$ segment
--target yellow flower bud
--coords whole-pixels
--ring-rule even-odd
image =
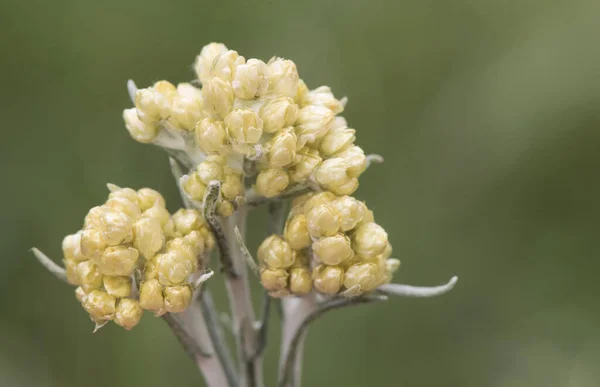
[[[118,298],[128,297],[131,295],[132,285],[132,281],[130,277],[120,276],[103,276],[103,282],[104,288],[108,294]]]
[[[158,191],[148,188],[140,188],[137,192],[138,199],[141,211],[145,211],[150,208],[155,206],[160,207],[165,207],[166,203],[164,198]]]
[[[182,286],[172,286],[164,288],[164,297],[165,307],[168,312],[173,313],[177,313],[182,312],[188,307],[190,303],[192,298],[192,293],[190,285],[184,285]]]
[[[292,163],[296,156],[296,143],[297,139],[296,136],[292,130],[285,129],[278,132],[267,144],[268,152],[267,154],[269,166],[273,168],[282,168]]]
[[[249,146],[258,143],[262,134],[262,121],[254,111],[250,109],[234,109],[230,114],[225,117],[226,133],[235,150],[236,146],[241,151],[247,153]]]
[[[183,235],[188,234],[194,230],[199,230],[205,223],[204,219],[198,211],[193,209],[184,209],[182,208],[173,214],[172,218],[174,222],[176,230]]]
[[[97,229],[101,228],[100,219],[105,209],[103,206],[97,206],[90,209],[84,219],[84,228],[92,228]]]
[[[168,118],[172,101],[176,91],[175,86],[166,81],[159,81],[151,88],[139,89],[136,93],[135,103],[139,119],[146,124],[155,124],[160,120]]]
[[[290,289],[292,293],[299,295],[308,294],[312,289],[312,281],[311,277],[310,272],[307,268],[303,267],[291,268],[290,279]]]
[[[260,275],[262,284],[264,288],[270,291],[276,291],[281,290],[286,288],[289,275],[287,271],[282,269],[262,269]]]
[[[319,292],[327,294],[337,294],[340,290],[344,281],[344,272],[342,268],[338,266],[319,265],[313,270],[312,275],[315,287]]]
[[[349,166],[344,159],[335,157],[337,158],[326,159],[317,169],[314,175],[316,181],[323,187],[338,195],[348,195],[355,191],[358,187],[358,180],[349,176],[348,174]]]
[[[145,280],[149,280],[155,278],[157,278],[158,274],[158,269],[157,258],[161,255],[159,254],[158,254],[153,257],[149,259],[147,259],[145,264],[144,267],[144,272],[143,272]]]
[[[340,222],[338,214],[332,206],[328,204],[325,204],[315,207],[306,214],[308,231],[313,238],[318,238],[326,236],[334,236],[339,230],[340,226]]]
[[[117,305],[115,314],[114,318],[114,322],[125,329],[129,330],[138,324],[142,316],[143,311],[138,301],[132,299],[124,298],[126,299],[121,299]]]
[[[134,234],[133,245],[139,252],[143,256],[147,259],[152,258],[156,253],[162,249],[164,243],[165,237],[159,221],[157,219],[142,217],[134,222],[133,230]]]
[[[90,258],[96,259],[100,257],[107,246],[102,234],[98,229],[87,228],[82,231],[81,238],[81,242],[80,246],[81,252],[85,257]]]
[[[212,233],[207,227],[204,227],[200,229],[200,231],[204,240],[205,248],[207,251],[211,251],[214,249],[216,241]]]
[[[306,180],[315,170],[321,163],[322,159],[320,155],[318,150],[307,147],[305,147],[297,151],[296,157],[297,161],[290,170],[290,178],[292,182],[302,182]]]
[[[294,101],[302,106],[303,106],[307,105],[304,103],[305,99],[306,96],[309,91],[308,87],[302,79],[300,79],[298,83],[298,86],[296,96],[294,97]]]
[[[309,105],[300,109],[297,117],[295,130],[298,137],[298,148],[304,147],[305,144],[313,144],[327,134],[335,117],[332,111],[323,106],[313,105]]]
[[[73,285],[79,285],[79,280],[77,271],[78,261],[73,260],[69,259],[64,259],[63,261],[65,268],[66,272],[66,276],[69,283]]]
[[[139,255],[138,250],[130,247],[120,246],[108,246],[99,260],[98,265],[101,273],[105,275],[120,276],[127,276],[131,275],[135,267]]]
[[[217,77],[215,77],[204,83],[202,90],[202,93],[204,102],[204,106],[207,112],[215,118],[222,119],[226,117],[232,110],[234,97],[233,91],[229,82]]]
[[[74,234],[68,235],[63,239],[62,246],[63,255],[65,259],[79,261],[87,259],[83,255],[81,251],[81,233],[80,231]]]
[[[305,95],[303,100],[304,104],[311,105],[321,105],[326,107],[331,110],[335,114],[340,114],[344,109],[345,99],[339,100],[336,99],[328,86],[321,86],[309,92]]]
[[[307,220],[305,214],[298,214],[289,219],[284,230],[285,238],[294,250],[301,250],[311,245],[311,239],[308,231],[307,224]]]
[[[116,299],[105,292],[98,290],[93,290],[87,294],[83,305],[85,310],[89,313],[90,317],[96,322],[109,320],[113,319],[116,308]]]
[[[109,195],[109,199],[112,198],[123,198],[128,200],[137,205],[139,205],[139,198],[136,191],[130,188],[120,188],[109,183],[109,188],[111,191]]]
[[[348,289],[359,284],[361,292],[368,292],[374,290],[380,283],[379,279],[383,273],[380,273],[376,264],[372,263],[357,263],[348,268],[345,273],[344,286]]]
[[[201,232],[197,230],[193,230],[193,231],[186,235],[182,238],[185,243],[193,249],[193,254],[197,257],[203,254],[205,250],[204,242],[204,238]]]
[[[211,43],[204,46],[199,54],[196,58],[194,67],[198,78],[203,84],[208,81],[211,77],[211,69],[214,61],[216,57],[228,51],[227,47],[221,43]]]
[[[319,146],[320,151],[326,156],[330,156],[347,148],[354,142],[355,138],[355,130],[344,127],[330,130],[323,138]]]
[[[201,181],[200,176],[195,172],[191,172],[187,177],[182,180],[182,187],[185,192],[194,200],[199,201],[203,200],[206,188],[206,184]]]
[[[294,252],[288,242],[278,235],[271,235],[264,240],[259,247],[257,254],[259,261],[264,264],[269,268],[276,269],[289,268],[294,262],[295,256]]]
[[[255,187],[256,191],[261,195],[268,198],[276,196],[283,192],[289,184],[289,178],[286,172],[280,169],[269,168],[260,172],[257,177]]]
[[[337,196],[332,193],[327,191],[323,191],[315,194],[311,193],[304,202],[303,207],[304,212],[306,213],[310,212],[313,208],[326,204],[332,203],[333,201],[337,199]]]
[[[133,223],[132,219],[124,213],[113,210],[105,210],[101,217],[101,229],[103,238],[107,245],[112,246],[119,245],[130,235]]]
[[[235,209],[232,203],[228,201],[227,201],[222,200],[217,203],[216,210],[217,208],[217,214],[223,217],[228,217],[232,215],[235,210]]]
[[[245,64],[245,59],[243,56],[239,56],[237,52],[233,50],[228,50],[228,51],[221,53],[215,57],[214,61],[211,68],[211,76],[220,78],[227,81],[231,81],[236,70],[238,66]]]
[[[137,110],[136,108],[132,108],[123,110],[123,117],[125,124],[126,128],[133,139],[141,143],[151,143],[155,139],[158,134],[158,126],[154,123],[145,123],[141,121],[138,117]]]
[[[299,77],[296,65],[291,60],[287,60],[280,58],[272,58],[268,63],[270,74],[269,73],[270,85],[270,91],[274,94],[289,97],[294,97],[297,92]]]
[[[158,206],[154,206],[149,208],[142,213],[141,218],[146,218],[153,219],[157,220],[163,229],[164,230],[168,222],[172,219],[168,211],[165,207]]]
[[[209,118],[205,118],[197,123],[195,127],[195,140],[199,147],[206,153],[218,153],[225,154],[227,150],[227,141],[225,127],[223,121],[216,121]]]
[[[221,187],[221,192],[224,197],[229,200],[233,200],[239,196],[243,196],[244,192],[244,187],[241,174],[233,172],[233,170],[228,170],[228,173],[226,175]]]
[[[104,206],[104,210],[108,209],[112,209],[123,213],[127,215],[133,219],[137,219],[141,214],[141,210],[137,199],[133,201],[127,198],[118,196],[120,197],[109,197]]]
[[[215,180],[222,181],[224,178],[224,165],[225,161],[224,157],[220,156],[209,156],[197,166],[196,171],[200,179],[204,184],[208,185],[211,181]]]
[[[280,97],[278,98],[269,100],[260,108],[259,115],[264,124],[263,128],[266,133],[274,133],[286,127],[293,125],[297,118],[298,112],[298,107],[290,97]]]
[[[353,257],[350,239],[346,236],[342,234],[338,234],[336,235],[322,238],[316,241],[312,244],[312,248],[318,259],[325,264],[330,265],[337,265]]]
[[[140,288],[139,301],[142,308],[152,311],[156,313],[156,315],[160,315],[164,313],[164,307],[163,288],[157,279],[152,279],[142,282]]]
[[[382,227],[375,223],[367,223],[359,226],[352,235],[352,245],[355,253],[364,258],[374,257],[383,253],[388,245],[388,235]]]
[[[87,293],[94,289],[98,289],[102,286],[102,282],[103,278],[102,274],[98,268],[98,266],[91,261],[84,261],[77,264],[76,268],[77,276],[77,282],[84,290]]]
[[[193,131],[197,122],[203,118],[203,103],[201,90],[188,83],[182,83],[177,86],[177,93],[173,99],[169,118],[169,122],[173,127],[187,131]]]
[[[196,268],[196,258],[193,249],[182,241],[180,242],[183,244],[176,249],[171,250],[164,254],[157,255],[158,273],[158,278],[161,284],[168,285],[180,284],[186,281]]]
[[[259,97],[265,94],[269,86],[269,70],[267,66],[263,61],[256,59],[249,59],[245,64],[241,64],[236,68],[232,82],[232,86],[235,94],[238,98],[245,99],[251,99]]]
[[[363,150],[359,146],[353,145],[335,154],[335,157],[342,158],[345,162],[347,166],[347,172],[348,176],[356,178],[366,170],[366,157]]]
[[[345,232],[353,229],[365,218],[366,207],[360,202],[354,198],[348,196],[344,196],[332,202],[333,206],[339,214],[341,230]]]

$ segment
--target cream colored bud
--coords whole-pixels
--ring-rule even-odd
[[[126,199],[139,206],[139,198],[136,191],[130,188],[121,188],[116,186],[112,184],[108,184],[110,191],[109,198],[122,198]]]
[[[233,200],[239,196],[243,196],[244,192],[244,187],[241,174],[233,173],[230,172],[226,175],[221,187],[221,192],[224,197],[229,200]]]
[[[203,118],[203,103],[201,90],[188,83],[180,83],[177,88],[177,93],[173,99],[170,111],[169,122],[173,127],[187,131],[193,131],[197,122]]]
[[[114,316],[116,308],[116,299],[112,296],[100,290],[93,290],[87,294],[83,305],[85,310],[89,313],[91,318],[95,321],[101,321],[112,320]]]
[[[306,96],[309,91],[308,87],[302,79],[300,79],[298,83],[298,86],[296,96],[294,97],[294,101],[298,104],[302,106],[303,106],[307,105],[304,103],[305,99]]]
[[[180,284],[186,281],[193,272],[196,267],[196,258],[194,254],[194,250],[189,245],[186,244],[168,252],[157,257],[158,271],[158,278],[161,284],[166,285],[173,285]]]
[[[107,246],[106,242],[103,237],[102,232],[96,229],[87,228],[82,231],[80,243],[80,248],[81,252],[85,257],[89,258],[96,259],[100,257]]]
[[[383,253],[388,245],[388,235],[382,227],[375,223],[367,223],[361,225],[357,228],[352,236],[352,245],[354,250],[359,256],[367,258],[374,257]]]
[[[366,157],[362,148],[356,145],[352,145],[347,148],[346,149],[335,154],[335,157],[344,159],[344,160],[348,166],[347,171],[348,176],[357,178],[361,174],[366,170]]]
[[[66,276],[69,283],[73,285],[79,285],[79,280],[77,270],[77,268],[79,261],[72,260],[70,259],[64,259],[63,261],[66,273]]]
[[[227,141],[225,127],[223,121],[216,121],[209,118],[205,118],[197,123],[195,129],[195,139],[197,144],[204,152],[211,153],[219,153],[224,154],[227,150]]]
[[[133,219],[137,219],[141,214],[141,210],[137,199],[133,201],[127,198],[118,196],[120,197],[109,197],[104,206],[106,211],[107,208],[115,210],[123,213],[127,215]]]
[[[76,268],[77,276],[77,282],[84,290],[87,293],[94,289],[98,289],[102,286],[102,282],[103,278],[102,274],[98,268],[98,266],[91,261],[84,261],[77,264]]]
[[[344,286],[348,289],[359,284],[361,292],[368,292],[374,290],[380,283],[379,279],[383,273],[380,273],[377,265],[373,263],[357,263],[348,268],[345,273]]]
[[[198,230],[194,230],[182,238],[185,243],[190,246],[193,251],[194,255],[198,257],[204,253],[205,249],[204,238],[202,233]]]
[[[155,312],[159,316],[164,309],[163,287],[162,286],[157,279],[152,279],[142,282],[140,288],[139,301],[142,308]]]
[[[211,43],[204,46],[199,54],[196,58],[194,67],[198,78],[203,84],[208,81],[211,77],[211,70],[214,61],[216,57],[228,51],[227,47],[221,43]]]
[[[169,117],[172,100],[176,93],[176,90],[174,85],[167,81],[159,81],[151,88],[140,89],[136,92],[135,105],[136,105],[138,118],[143,122],[150,125],[155,124],[159,121]]]
[[[224,167],[225,159],[221,156],[209,156],[197,166],[196,171],[200,179],[204,184],[208,185],[211,181],[216,180],[220,181],[224,180]]]
[[[258,174],[255,186],[256,191],[261,195],[268,198],[276,196],[283,192],[289,184],[289,178],[287,173],[283,170],[270,168],[262,171]]]
[[[296,145],[297,139],[295,133],[290,129],[285,129],[278,132],[267,144],[268,153],[267,154],[269,166],[273,168],[282,168],[291,164],[294,160],[296,156]]]
[[[233,91],[229,82],[217,77],[215,77],[205,83],[202,89],[202,93],[204,102],[204,106],[207,112],[215,118],[222,119],[226,117],[232,110],[234,97]]]
[[[303,211],[306,213],[310,212],[314,208],[326,204],[333,203],[333,201],[337,199],[337,196],[332,193],[327,191],[323,191],[315,194],[311,193],[309,197],[304,202],[303,207]]]
[[[308,231],[307,224],[307,217],[303,214],[298,214],[289,219],[286,225],[284,232],[285,237],[291,247],[295,250],[301,250],[311,245],[311,239]]]
[[[313,144],[325,136],[328,132],[335,116],[331,110],[323,106],[313,105],[308,105],[299,110],[296,122],[295,130],[298,137],[298,147],[304,147],[305,144]]]
[[[287,271],[282,269],[262,269],[260,275],[262,284],[264,288],[270,291],[276,291],[284,289],[288,286],[287,285],[289,275]]]
[[[114,318],[114,322],[119,325],[128,330],[132,329],[132,328],[138,324],[142,316],[143,311],[138,301],[131,299],[121,299],[117,305],[115,314]]]
[[[336,99],[328,86],[321,86],[305,94],[303,102],[308,105],[319,105],[324,106],[331,110],[335,114],[341,113],[344,109],[345,99],[339,100]]]
[[[131,233],[133,221],[127,214],[113,210],[106,210],[101,217],[101,229],[103,238],[107,245],[114,246],[121,244]]]
[[[176,230],[183,235],[188,234],[194,230],[200,230],[205,223],[204,219],[200,213],[196,210],[192,209],[184,209],[182,208],[173,214],[172,218],[174,222]]]
[[[90,209],[84,219],[84,228],[91,228],[98,229],[102,227],[100,222],[101,216],[105,209],[105,206],[97,206]]]
[[[393,258],[390,258],[386,259],[386,268],[389,273],[393,273],[395,272],[400,268],[401,262],[399,259]]]
[[[339,232],[340,226],[340,222],[338,213],[335,210],[330,204],[324,204],[315,207],[306,214],[307,220],[307,227],[310,234],[313,238],[318,238],[326,236],[332,236]]]
[[[182,180],[182,187],[185,192],[189,195],[191,199],[198,201],[202,201],[203,200],[206,188],[206,184],[201,180],[199,175],[195,172],[191,172],[187,177]]]
[[[303,267],[298,267],[296,268],[292,268],[290,274],[290,291],[295,294],[300,295],[309,293],[312,289],[312,281],[311,277],[310,272],[307,268]]]
[[[290,170],[290,178],[292,182],[302,182],[306,180],[316,169],[321,163],[322,159],[319,154],[318,150],[307,147],[304,147],[297,152],[296,159],[298,160]]]
[[[315,287],[319,292],[327,294],[337,294],[340,290],[344,281],[344,272],[342,268],[338,266],[319,265],[313,270],[312,275]]]
[[[280,97],[278,98],[269,100],[260,108],[259,115],[264,124],[264,131],[268,133],[274,133],[286,127],[293,125],[297,119],[298,111],[298,107],[290,97]]]
[[[257,255],[260,262],[272,269],[281,269],[290,267],[294,262],[295,254],[288,242],[278,235],[271,235],[262,242],[258,249]]]
[[[267,92],[269,85],[269,70],[267,66],[263,61],[256,59],[250,59],[244,64],[240,64],[235,70],[232,85],[235,94],[238,98],[245,99],[253,99],[262,96]]]
[[[62,246],[63,255],[65,259],[79,261],[87,259],[81,252],[81,231],[74,234],[68,235],[63,239]]]
[[[341,233],[336,235],[322,238],[316,241],[312,244],[312,248],[318,259],[325,264],[330,265],[337,265],[352,258],[353,254],[354,254],[351,247],[351,242],[349,238]]]
[[[319,148],[322,153],[327,156],[330,156],[345,149],[351,145],[355,140],[355,130],[347,128],[337,128],[329,131],[323,138],[320,144]]]
[[[83,304],[87,295],[84,290],[80,287],[77,287],[75,290],[75,296],[78,301]]]
[[[165,239],[164,232],[158,219],[144,217],[134,221],[133,232],[134,234],[133,245],[139,252],[143,256],[147,259],[152,258],[156,253],[162,249]]]
[[[166,227],[168,222],[170,221],[171,217],[168,211],[165,207],[158,206],[154,206],[149,208],[142,213],[141,218],[148,218],[157,220],[163,229]]]
[[[157,257],[161,256],[157,253],[154,257],[147,259],[145,264],[144,267],[144,272],[143,270],[144,278],[145,280],[149,280],[155,278],[157,278],[158,274],[158,270]]]
[[[299,78],[298,72],[295,63],[290,60],[286,60],[281,58],[272,58],[268,63],[270,74],[269,73],[270,85],[270,90],[273,94],[288,97],[294,97],[297,93]]]
[[[235,209],[232,203],[228,201],[222,200],[217,203],[217,214],[223,217],[228,217],[232,215],[234,213]]]
[[[192,294],[191,287],[187,285],[183,285],[181,286],[172,286],[164,288],[164,295],[165,307],[168,312],[173,313],[179,313],[184,311],[188,307],[190,303],[192,298]]]
[[[155,139],[158,134],[158,126],[154,123],[145,123],[141,121],[138,117],[137,110],[136,108],[131,108],[123,110],[123,117],[125,124],[127,130],[132,138],[137,141],[141,143],[151,143]]]
[[[226,132],[229,140],[232,144],[234,148],[239,147],[242,151],[246,151],[248,145],[252,145],[258,143],[262,134],[262,121],[254,111],[250,109],[235,109],[230,114],[225,117]]]
[[[245,64],[245,59],[243,56],[239,56],[237,52],[233,50],[229,50],[216,56],[213,62],[211,69],[211,76],[220,78],[227,81],[231,81],[236,70],[238,66]]]
[[[138,199],[141,211],[145,211],[150,208],[156,206],[161,207],[165,207],[166,203],[164,198],[158,191],[148,188],[140,188],[137,192]]]
[[[138,257],[139,255],[138,250],[130,247],[120,246],[111,246],[106,248],[103,255],[98,261],[98,265],[101,273],[105,275],[122,276],[128,276],[132,274],[137,262]]]
[[[348,195],[354,192],[358,187],[358,180],[349,176],[348,175],[349,166],[344,159],[335,157],[337,158],[326,159],[317,169],[314,175],[316,181],[324,188],[338,195]]]
[[[366,207],[360,202],[354,198],[349,196],[344,196],[332,202],[332,204],[339,214],[341,230],[345,232],[353,229],[365,218]]]
[[[131,277],[119,276],[103,276],[103,282],[104,288],[108,294],[118,298],[129,297],[131,294],[132,286],[132,282]]]

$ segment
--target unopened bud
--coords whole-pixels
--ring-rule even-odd
[[[270,79],[270,91],[275,94],[293,98],[297,92],[299,77],[296,65],[291,60],[287,60],[280,58],[273,58],[269,61],[268,65],[270,73],[269,75]]]
[[[130,276],[135,268],[139,254],[137,250],[131,247],[119,246],[109,246],[104,252],[98,263],[99,268],[101,273],[105,275],[118,276]]]
[[[367,208],[359,201],[349,196],[344,196],[339,198],[332,203],[333,207],[337,210],[340,220],[340,229],[345,232],[354,229],[363,219]]]
[[[170,111],[169,122],[176,128],[188,131],[193,131],[197,122],[203,118],[203,103],[201,90],[188,83],[182,83],[177,86],[177,93],[173,99]]]
[[[274,133],[286,127],[293,125],[297,118],[298,112],[298,107],[290,97],[280,97],[275,99],[269,100],[260,108],[259,115],[264,124],[264,131],[267,133]]]
[[[160,222],[156,219],[143,217],[134,222],[134,236],[133,245],[139,252],[143,256],[147,259],[152,258],[156,253],[162,249],[165,238]]]
[[[127,237],[131,237],[131,231],[133,223],[132,218],[123,213],[113,210],[106,210],[101,217],[101,230],[104,241],[110,246],[116,246],[123,242]]]
[[[115,314],[114,318],[114,322],[119,325],[128,330],[132,329],[132,328],[138,324],[142,316],[143,311],[138,301],[128,298],[124,298],[126,299],[121,299],[117,305]]]
[[[164,289],[164,296],[165,308],[167,312],[174,313],[179,313],[184,311],[188,307],[190,303],[192,298],[192,293],[190,285],[182,285],[180,286],[169,286]]]
[[[237,52],[233,50],[228,50],[228,51],[221,53],[215,57],[211,69],[211,76],[220,78],[227,81],[231,81],[236,70],[238,66],[245,64],[245,59],[243,56],[239,56]]]
[[[87,293],[95,289],[99,289],[102,285],[103,277],[97,265],[91,261],[85,261],[78,263],[76,268],[77,276],[77,282],[83,289]]]
[[[347,172],[348,176],[356,178],[366,170],[366,157],[363,150],[359,146],[355,145],[351,145],[345,149],[335,154],[335,158],[343,158],[347,166]]]
[[[312,276],[315,288],[321,293],[330,294],[337,294],[340,290],[344,281],[344,272],[342,268],[338,266],[318,265],[313,271]]]
[[[165,207],[165,200],[163,196],[157,191],[149,188],[142,188],[137,191],[137,194],[141,211],[145,211],[150,208],[156,206],[161,207]]]
[[[376,264],[372,263],[357,263],[348,268],[345,273],[344,286],[348,289],[359,284],[361,292],[368,292],[375,289],[380,284],[379,279],[383,273],[380,273]]]
[[[158,270],[158,278],[161,284],[166,285],[174,285],[184,283],[192,273],[196,265],[196,258],[193,249],[185,243],[176,250],[168,251],[167,253],[159,255],[157,258]]]
[[[388,245],[388,235],[382,227],[375,223],[366,223],[358,227],[352,236],[352,243],[354,251],[360,256],[367,258],[374,257],[383,253]]]
[[[229,82],[217,77],[215,77],[205,83],[202,89],[202,93],[204,102],[204,106],[207,112],[215,118],[222,119],[226,117],[232,110],[234,97],[233,91]]]
[[[307,268],[303,267],[298,267],[296,268],[292,268],[290,274],[290,291],[295,294],[300,295],[309,293],[312,289],[312,281],[311,277],[310,272]]]
[[[347,148],[354,142],[355,138],[355,129],[344,128],[331,129],[323,138],[320,144],[319,148],[322,153],[327,156],[330,156]]]
[[[348,195],[354,192],[358,187],[358,180],[349,176],[348,171],[349,166],[343,158],[335,158],[327,159],[319,166],[314,175],[316,181],[323,187],[338,195]]]
[[[196,58],[194,67],[198,78],[203,84],[208,81],[211,77],[211,69],[214,61],[217,56],[228,51],[227,47],[221,43],[211,43],[204,46],[199,54]]]
[[[316,169],[321,163],[322,159],[317,149],[305,147],[297,151],[296,157],[296,161],[292,168],[290,168],[290,178],[292,182],[302,182],[306,180]]]
[[[223,121],[216,121],[209,118],[205,118],[197,123],[195,127],[195,139],[200,148],[207,153],[218,153],[222,154],[227,152],[227,143],[225,127]]]
[[[154,312],[158,315],[162,314],[164,307],[163,288],[157,279],[151,279],[146,281],[142,282],[140,289],[139,300],[140,304],[144,309],[149,310]]]
[[[87,259],[81,252],[81,231],[74,234],[68,235],[63,239],[62,246],[63,255],[65,259],[70,260],[79,261]]]
[[[287,173],[280,169],[269,168],[260,172],[257,177],[255,187],[256,191],[261,195],[268,198],[276,196],[283,192],[289,184],[289,178]]]
[[[197,210],[193,209],[184,209],[182,208],[173,214],[172,218],[174,222],[176,230],[183,235],[188,234],[194,230],[199,230],[205,223],[205,222],[202,216]]]
[[[301,250],[311,245],[311,239],[308,231],[307,224],[307,220],[305,214],[297,214],[290,219],[287,223],[284,232],[285,238],[294,250]]]
[[[91,228],[87,228],[82,231],[81,238],[80,246],[81,252],[85,257],[95,259],[99,258],[103,253],[107,245],[100,231],[96,229]]]
[[[353,257],[350,239],[346,236],[342,234],[338,234],[336,235],[322,238],[316,241],[312,244],[312,248],[318,259],[322,262],[328,265],[337,265]]]
[[[291,129],[289,130],[283,130],[278,132],[268,143],[268,162],[270,167],[275,168],[282,168],[292,163],[296,156],[296,147],[297,137]]]
[[[151,143],[155,139],[158,134],[158,126],[154,123],[145,123],[141,121],[138,117],[136,108],[131,108],[123,110],[123,117],[125,124],[126,128],[133,139],[141,143]]]
[[[287,271],[282,269],[262,269],[260,275],[262,284],[264,288],[270,291],[275,291],[282,290],[286,288],[289,275]]]
[[[309,105],[300,109],[297,117],[295,130],[298,137],[298,147],[302,147],[306,144],[313,144],[322,138],[329,130],[335,116],[331,110],[323,106],[313,105]]]
[[[226,132],[229,140],[235,148],[236,147],[242,151],[247,152],[250,145],[258,143],[262,134],[262,129],[263,125],[262,121],[254,111],[250,109],[235,109],[230,114],[225,117]]]
[[[265,264],[268,268],[277,269],[289,268],[294,262],[295,254],[288,242],[279,236],[277,235],[271,235],[263,241],[259,247],[257,255],[260,262]]]
[[[95,321],[104,321],[113,319],[116,308],[116,299],[105,292],[98,290],[93,290],[87,294],[83,305],[85,310],[89,313],[90,317]]]
[[[269,86],[269,70],[267,66],[263,61],[256,59],[249,59],[246,63],[236,67],[232,82],[232,86],[235,94],[238,98],[245,99],[251,99],[259,97],[265,94]]]
[[[319,105],[324,106],[331,110],[335,114],[341,113],[344,109],[345,99],[339,100],[336,99],[328,86],[321,86],[307,93],[304,97],[303,102],[308,105]]]
[[[197,172],[192,172],[186,177],[182,180],[182,189],[189,195],[191,199],[198,201],[202,201],[203,200],[206,188],[206,184],[201,180]]]
[[[340,222],[338,214],[332,206],[328,204],[325,204],[315,207],[306,214],[307,220],[307,227],[310,234],[313,238],[318,238],[326,236],[334,236],[339,230],[340,226]]]
[[[117,276],[103,276],[103,286],[107,293],[115,297],[120,298],[127,297],[131,295],[132,286],[132,282],[131,277]]]

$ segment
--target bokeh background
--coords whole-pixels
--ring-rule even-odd
[[[159,149],[132,142],[123,126],[120,112],[130,105],[124,82],[131,77],[142,87],[162,78],[178,82],[192,79],[191,63],[203,44],[220,40],[246,57],[266,59],[276,55],[293,59],[309,86],[330,85],[338,96],[349,96],[345,117],[358,132],[358,143],[368,152],[384,154],[386,162],[367,171],[356,194],[374,208],[379,222],[388,230],[397,256],[404,262],[396,281],[426,285],[440,284],[455,274],[461,277],[455,291],[438,299],[400,299],[330,314],[312,327],[306,347],[304,381],[306,386],[343,386],[578,387],[597,386],[600,380],[600,281],[600,203],[600,5],[597,0],[448,0],[243,1],[3,0],[0,4],[0,202],[3,208],[0,217],[0,385],[9,387],[202,386],[202,379],[161,320],[148,316],[130,333],[111,324],[97,333],[71,293],[73,289],[53,279],[27,251],[34,245],[59,260],[62,236],[79,228],[85,211],[106,198],[105,182],[134,187],[149,186],[163,191],[172,210],[180,205],[165,155]],[[274,385],[279,331],[273,330],[267,360],[267,385]],[[252,248],[264,236],[263,213],[253,215]],[[220,306],[224,310],[223,294],[217,289]]]

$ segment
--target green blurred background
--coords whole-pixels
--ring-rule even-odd
[[[395,280],[411,284],[436,285],[456,274],[461,278],[454,292],[436,299],[402,299],[333,313],[313,325],[306,347],[304,381],[306,386],[452,386],[468,387],[597,386],[600,380],[599,238],[600,198],[600,5],[597,0],[539,0],[267,1],[161,1],[3,0],[0,4],[0,104],[1,120],[0,163],[2,214],[0,218],[0,385],[9,387],[202,386],[201,378],[161,320],[145,315],[142,324],[129,333],[111,324],[97,333],[68,288],[42,269],[27,250],[34,245],[59,260],[61,237],[79,228],[86,210],[106,199],[105,182],[134,187],[149,186],[163,191],[172,210],[180,204],[165,155],[159,149],[132,142],[123,126],[120,111],[130,105],[124,82],[131,77],[142,87],[162,78],[178,82],[192,79],[191,63],[203,44],[220,40],[246,57],[267,59],[274,55],[294,59],[308,86],[330,85],[338,96],[350,97],[345,114],[366,153],[382,153],[387,161],[364,174],[357,195],[373,207],[404,265]],[[267,360],[267,382],[274,384],[279,331],[273,330]],[[253,217],[252,248],[264,234],[261,213]],[[220,306],[224,310],[223,293],[217,289]]]

